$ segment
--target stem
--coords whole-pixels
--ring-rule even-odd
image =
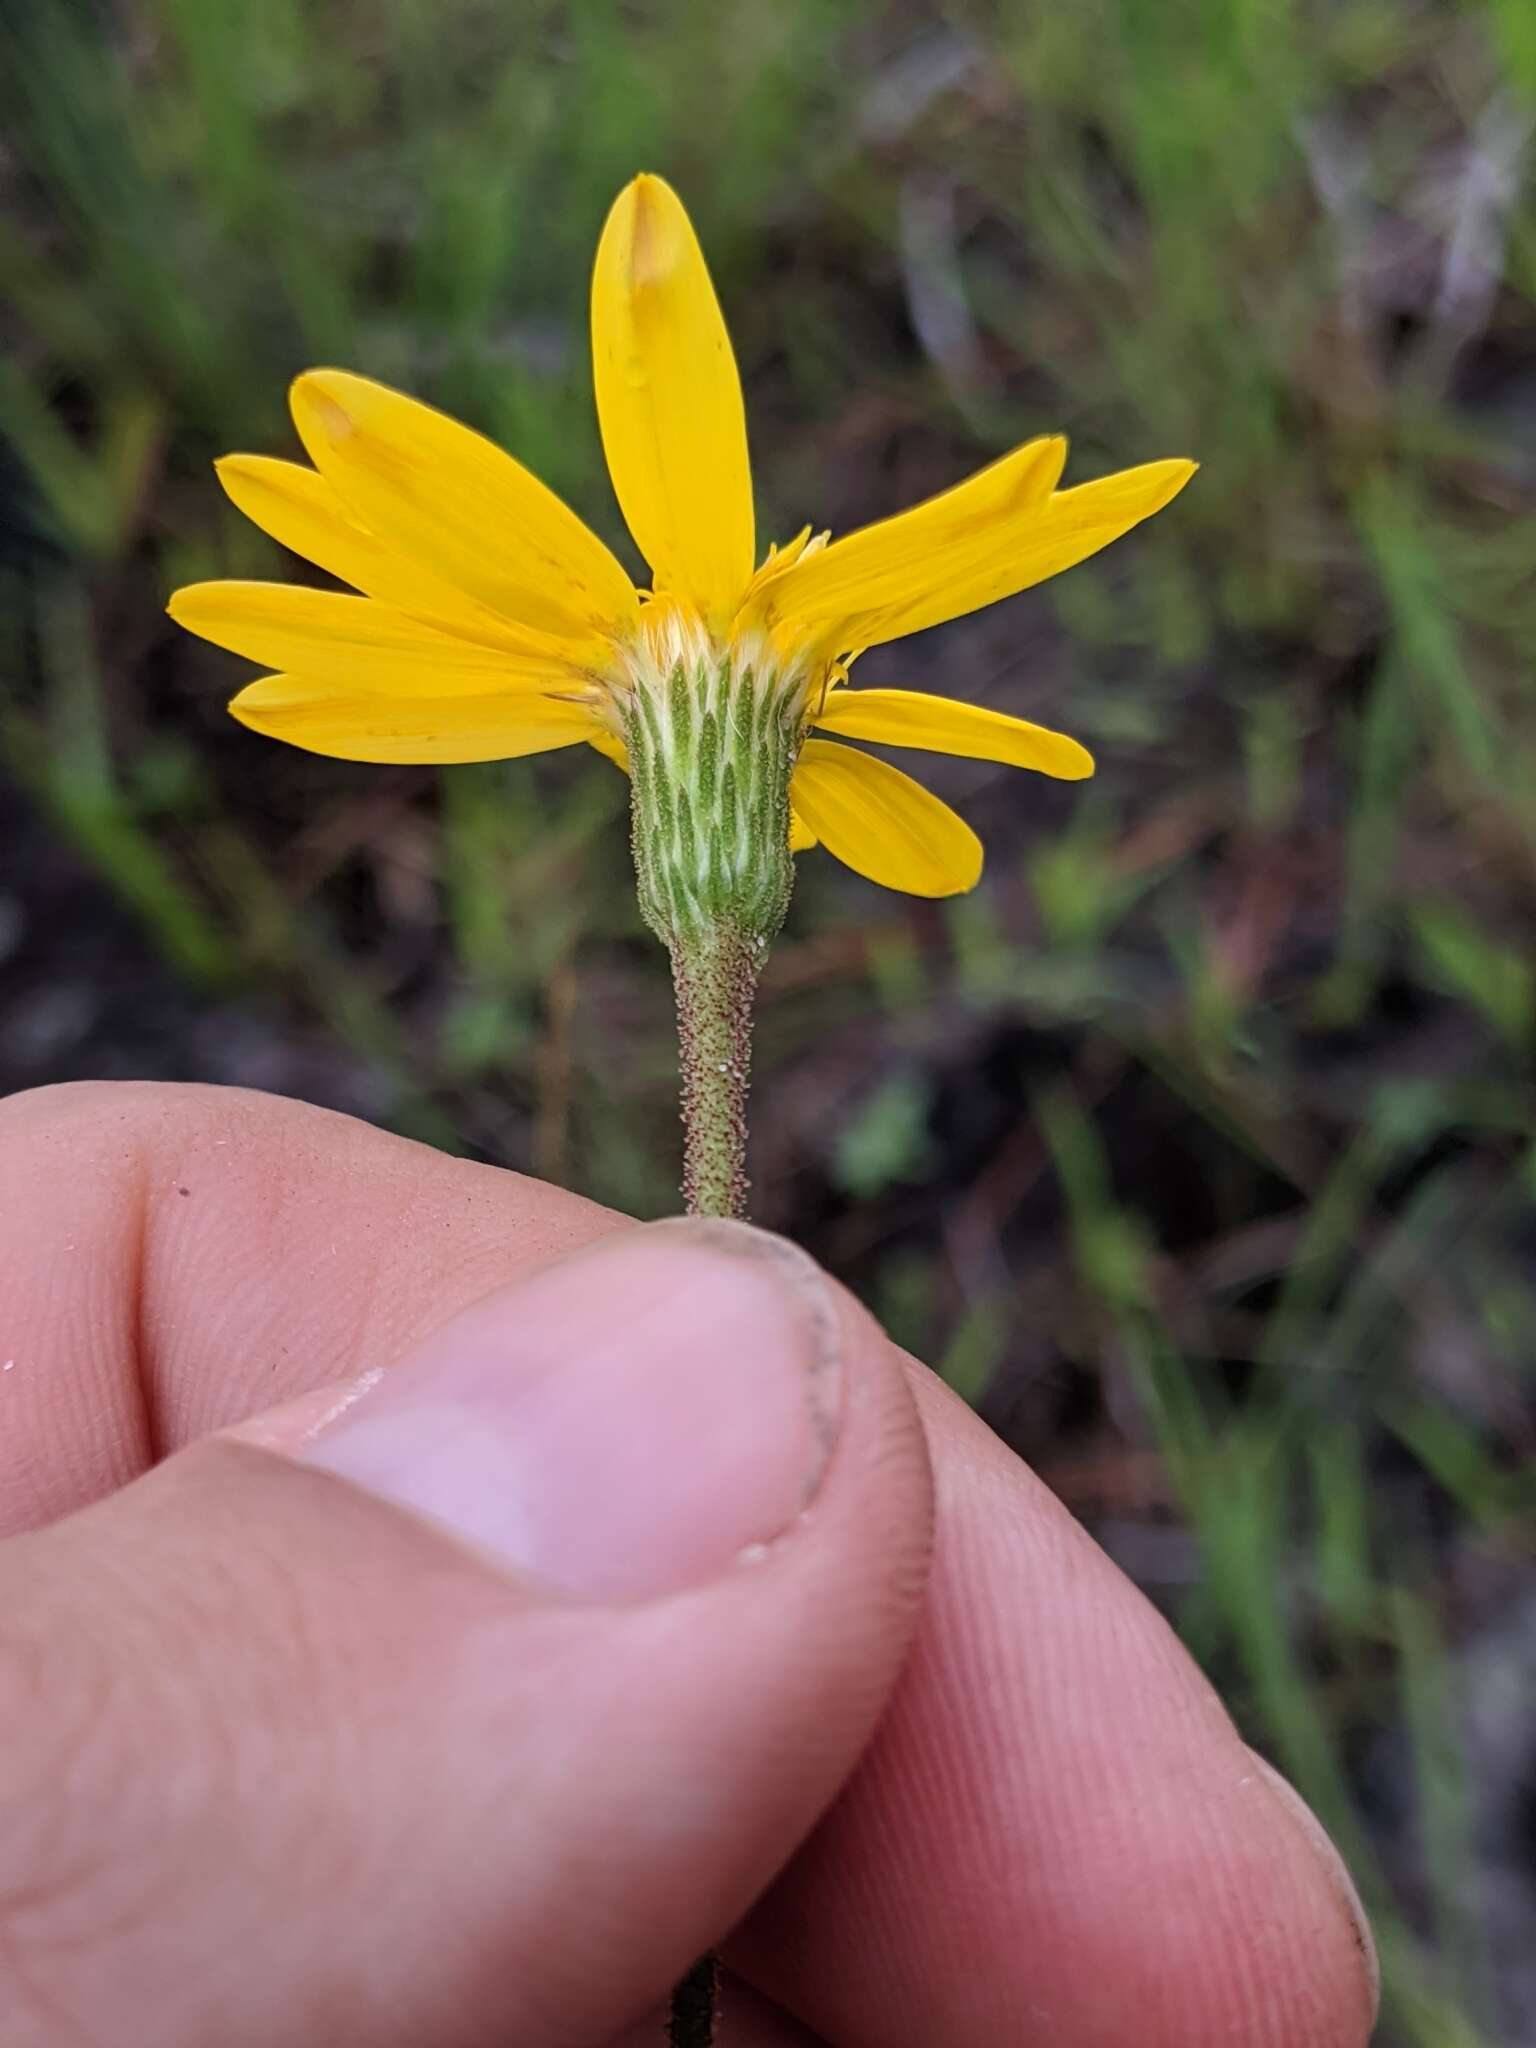
[[[674,940],[670,948],[677,1005],[685,1140],[683,1193],[689,1215],[744,1218],[748,1185],[745,1162],[753,1000],[765,942],[748,937],[732,924],[719,923],[704,933]],[[718,1958],[711,1952],[701,1958],[675,1990],[670,2011],[669,2048],[714,2048],[718,1992]]]
[[[712,2048],[717,2011],[718,1963],[714,1953],[701,1957],[677,1987],[673,1995],[668,2036],[669,2048]]]
[[[740,1219],[745,1216],[747,1188],[745,1159],[753,999],[765,944],[722,922],[703,933],[674,940],[670,948],[677,1004],[685,1139],[683,1193],[688,1214]]]

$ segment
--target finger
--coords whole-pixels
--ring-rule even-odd
[[[1289,2047],[1303,2019],[1305,2048],[1358,2042],[1374,2002],[1374,1961],[1334,1858],[1268,1798],[1219,1707],[1163,1623],[1035,1479],[929,1373],[912,1368],[943,1502],[941,1540],[918,1646],[875,1754],[809,1856],[798,1859],[743,1963],[842,2048],[867,2038],[843,2009],[864,1957],[873,1957],[874,2040],[967,2043],[970,2012],[1003,2014],[1001,2038],[1096,2047],[1104,2018],[1134,2012],[1137,2043],[1202,2048],[1239,2012],[1256,2048]],[[22,1099],[0,1141],[5,1216],[29,1234],[31,1264],[0,1243],[0,1269],[77,1421],[85,1406],[83,1367],[48,1346],[46,1304],[70,1300],[65,1282],[98,1231],[126,1278],[133,1261],[111,1251],[118,1233],[144,1245],[140,1294],[98,1295],[88,1329],[103,1376],[133,1387],[137,1327],[165,1438],[180,1441],[200,1417],[251,1412],[262,1384],[297,1392],[357,1368],[359,1329],[373,1331],[380,1354],[551,1245],[614,1228],[617,1218],[535,1184],[455,1162],[305,1106],[224,1090],[73,1088]],[[260,1370],[207,1366],[232,1319],[250,1330]],[[46,1400],[30,1443],[88,1463]],[[796,1960],[786,1987],[771,1967],[775,1944]],[[22,1496],[35,1512],[42,1483],[23,1466]],[[20,1369],[0,1384],[8,1418]]]
[[[225,1436],[193,1446],[108,1500],[0,1547],[0,1661],[8,1738],[0,1750],[0,1999],[22,2045],[110,2035],[127,2012],[158,2047],[420,2047],[558,2047],[609,2039],[647,2010],[779,1870],[851,1768],[894,1681],[920,1590],[929,1523],[923,1443],[899,1367],[875,1327],[798,1252],[737,1225],[654,1225],[547,1265],[455,1318],[390,1374],[365,1374],[291,1456]]]
[[[1243,1744],[1218,1698],[1161,1618],[1033,1476],[935,1379],[913,1378],[935,1469],[937,1543],[924,1617],[897,1696],[846,1793],[731,1953],[748,1975],[843,2048],[967,2048],[1005,2041],[1023,2048],[1360,2048],[1371,2032],[1379,1986],[1368,1926],[1338,1853],[1297,1795]]]
[[[491,1287],[628,1219],[519,1175],[465,1162],[305,1104],[236,1089],[145,1084],[67,1084],[0,1100],[0,1384],[0,1536],[35,1526],[114,1491],[170,1449],[401,1352]]]

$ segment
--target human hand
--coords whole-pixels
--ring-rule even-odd
[[[13,1098],[0,1109],[0,2029],[8,2048],[577,2048],[660,2039],[652,2009],[696,1954],[732,1929],[723,2048],[1359,2048],[1372,2025],[1375,1963],[1342,1866],[1295,1796],[1256,1760],[1161,1619],[1001,1444],[800,1253],[737,1225],[636,1226],[569,1195],[289,1102],[226,1090],[86,1085]]]

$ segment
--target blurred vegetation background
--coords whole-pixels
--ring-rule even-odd
[[[653,1215],[675,1205],[677,1136],[666,964],[633,909],[621,778],[593,755],[445,771],[351,768],[269,745],[221,710],[250,667],[175,632],[160,607],[189,578],[304,574],[225,504],[208,464],[233,447],[295,454],[284,388],[298,368],[332,361],[410,388],[505,441],[632,559],[600,465],[585,349],[587,271],[607,202],[638,167],[670,175],[698,219],[745,371],[766,534],[895,510],[1035,431],[1073,435],[1072,477],[1186,452],[1205,466],[1170,513],[1058,584],[866,660],[860,677],[960,693],[1081,734],[1102,772],[1080,789],[967,763],[920,763],[988,841],[982,889],[945,906],[888,897],[813,853],[768,977],[759,1040],[754,1167],[758,1215],[804,1240],[997,1425],[1172,1616],[1243,1724],[1328,1819],[1377,1918],[1387,1978],[1382,2041],[1445,2048],[1536,2042],[1536,1150],[1536,736],[1530,668],[1536,641],[1536,11],[1527,0],[957,0],[951,5],[729,0],[4,0],[0,7],[0,1088],[93,1074],[204,1078],[297,1092]]]

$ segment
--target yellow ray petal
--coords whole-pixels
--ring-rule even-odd
[[[814,725],[841,737],[995,761],[1073,781],[1093,774],[1094,764],[1091,754],[1076,740],[1030,722],[986,708],[915,691],[847,688],[831,692]]]
[[[792,854],[810,849],[818,843],[817,835],[800,815],[792,805],[790,813],[789,848]]]
[[[466,762],[518,757],[590,740],[594,721],[584,708],[530,695],[381,696],[359,690],[338,689],[333,682],[292,675],[272,675],[250,684],[228,706],[233,716],[253,730],[316,753],[350,760],[406,764]]]
[[[229,650],[277,669],[324,677],[338,685],[409,696],[526,689],[573,691],[582,687],[581,673],[545,657],[483,647],[452,637],[373,599],[286,585],[230,580],[191,585],[173,594],[166,609],[184,628]]]
[[[308,452],[354,518],[389,551],[404,556],[511,621],[575,639],[629,622],[638,608],[634,590],[617,559],[552,492],[494,443],[434,409],[362,377],[325,368],[298,377],[290,393],[294,420]]]
[[[601,643],[594,635],[585,642],[566,642],[512,624],[417,565],[387,551],[349,516],[333,488],[318,472],[295,463],[262,456],[237,454],[223,458],[214,465],[222,486],[237,508],[279,543],[354,588],[449,632],[484,645],[577,658],[596,655]]]
[[[845,746],[812,738],[804,744],[792,780],[793,808],[831,853],[861,874],[887,887],[927,897],[945,896],[972,888],[980,876],[984,852],[978,838],[961,817],[908,776],[883,761]]]
[[[1181,459],[1149,464],[1051,496],[1043,503],[1025,504],[952,538],[915,570],[904,559],[899,572],[883,577],[872,568],[855,593],[861,609],[847,609],[841,596],[798,581],[812,577],[820,561],[834,562],[840,543],[785,575],[774,603],[789,632],[800,622],[810,635],[820,621],[822,639],[835,626],[839,643],[866,647],[915,632],[1018,593],[1082,561],[1167,504],[1194,472],[1196,465]]]
[[[1048,436],[1029,441],[953,487],[900,514],[857,531],[799,559],[774,579],[769,600],[774,616],[807,618],[852,617],[883,608],[911,591],[927,589],[937,563],[1045,504],[1060,477],[1068,446],[1062,436]]]
[[[656,586],[686,598],[718,625],[727,623],[754,572],[755,548],[752,491],[742,390],[731,344],[699,244],[681,201],[663,179],[639,176],[618,197],[605,223],[595,263],[591,309],[595,391],[603,442],[617,497],[633,536],[654,573]]]

